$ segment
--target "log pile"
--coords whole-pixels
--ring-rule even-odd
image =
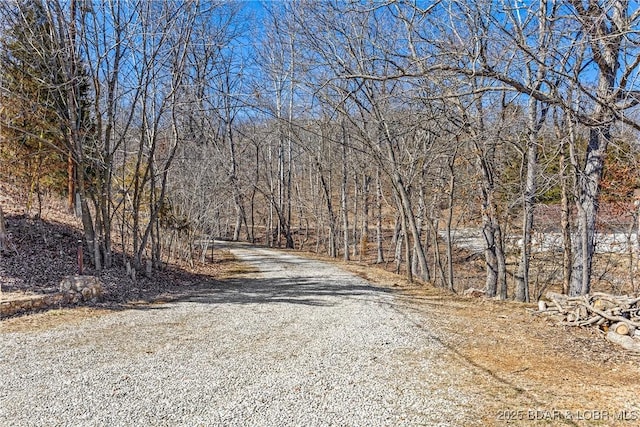
[[[589,295],[573,297],[553,292],[547,292],[546,300],[539,300],[538,312],[550,316],[563,324],[573,326],[596,326],[607,333],[606,339],[631,351],[640,352],[640,297],[618,296],[605,293],[594,293]]]

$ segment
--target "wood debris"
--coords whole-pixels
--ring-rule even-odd
[[[538,312],[553,318],[562,324],[572,326],[595,326],[607,332],[606,339],[630,351],[640,352],[640,297],[634,296],[619,296],[600,292],[582,296],[573,297],[553,292],[547,292],[545,300],[540,300],[538,306]]]

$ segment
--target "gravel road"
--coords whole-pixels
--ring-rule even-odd
[[[435,326],[408,308],[406,298],[386,288],[373,286],[364,280],[331,265],[272,250],[227,243],[234,254],[260,271],[227,281],[224,286],[200,291],[175,302],[116,312],[43,331],[23,333],[0,332],[0,425],[22,426],[69,425],[141,425],[173,426],[178,425],[297,426],[480,425],[482,414],[471,386],[482,376],[436,338]]]

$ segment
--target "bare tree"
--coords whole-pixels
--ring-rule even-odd
[[[7,250],[7,236],[5,222],[4,214],[1,205],[0,207],[0,252],[3,251]]]
[[[604,160],[614,123],[621,122],[636,128],[640,126],[624,112],[638,104],[632,88],[637,78],[640,62],[637,55],[638,45],[626,35],[633,33],[640,23],[640,12],[629,13],[629,2],[623,0],[610,2],[592,2],[587,6],[578,0],[569,2],[572,13],[565,13],[565,9],[554,9],[553,16],[548,16],[547,21],[554,24],[556,31],[545,30],[546,34],[552,33],[554,39],[546,44],[554,50],[549,55],[561,59],[552,67],[547,67],[547,86],[540,87],[520,79],[518,75],[509,72],[499,60],[483,54],[477,57],[473,68],[457,69],[446,64],[440,67],[455,70],[470,75],[481,75],[500,81],[515,90],[528,95],[543,103],[560,106],[571,121],[579,122],[590,129],[585,159],[581,163],[575,156],[573,163],[578,177],[576,205],[578,209],[576,237],[574,242],[571,282],[569,293],[573,295],[589,293],[595,242],[595,227]],[[523,49],[524,58],[545,65],[545,57]],[[504,33],[505,29],[500,23],[496,23],[497,31]],[[520,11],[524,14],[531,12],[529,7]],[[488,36],[486,31],[477,35],[483,38]],[[469,6],[460,4],[461,9]],[[572,71],[566,72],[568,66]]]
[[[530,298],[529,287],[529,269],[530,265],[532,232],[534,224],[534,211],[537,189],[539,132],[546,119],[549,106],[530,96],[527,107],[526,179],[522,196],[523,215],[522,232],[521,257],[516,274],[515,299],[518,301],[529,302]],[[536,56],[537,61],[528,61],[525,68],[526,76],[529,85],[536,90],[540,90],[545,82],[547,75],[546,68],[554,64],[549,64],[550,45],[553,41],[551,23],[548,18],[555,15],[555,5],[548,10],[547,2],[540,2],[537,10],[533,10],[523,18],[520,11],[505,8],[506,14],[514,27],[515,31],[511,35],[511,43],[517,46],[523,51],[527,51]]]
[[[294,123],[295,107],[300,107],[295,101],[298,91],[298,74],[301,67],[298,56],[299,47],[296,37],[295,24],[291,19],[295,4],[269,4],[264,24],[267,30],[263,36],[264,40],[258,47],[257,57],[262,73],[263,81],[257,82],[255,91],[260,97],[258,106],[275,120],[277,131],[275,153],[278,167],[274,169],[278,177],[272,181],[272,202],[276,204],[270,208],[278,215],[277,234],[278,245],[284,236],[286,248],[293,248],[292,224],[293,176],[295,167],[293,160],[295,140]]]
[[[15,25],[22,26],[24,30],[23,36],[17,43],[24,43],[22,49],[27,49],[38,66],[37,75],[32,75],[49,99],[38,99],[41,108],[46,108],[53,117],[49,116],[50,123],[55,120],[58,131],[56,136],[52,134],[51,129],[41,129],[39,140],[56,147],[56,139],[63,140],[62,147],[67,156],[68,164],[68,194],[70,207],[75,205],[82,218],[85,242],[91,255],[95,254],[96,243],[94,227],[88,202],[88,196],[91,183],[87,170],[91,163],[87,156],[87,149],[94,137],[93,122],[88,109],[89,98],[87,76],[85,69],[85,59],[82,55],[77,33],[79,3],[75,0],[65,3],[56,1],[46,2],[35,0],[31,2],[9,2],[4,4],[3,11],[6,17],[11,16]],[[92,256],[96,267],[100,268],[100,260]],[[38,23],[32,22],[35,13]]]

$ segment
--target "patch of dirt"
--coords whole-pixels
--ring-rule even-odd
[[[69,325],[78,324],[84,320],[94,318],[113,313],[113,310],[97,308],[98,307],[69,307],[57,309],[10,318],[1,321],[1,326],[3,333],[10,333],[14,332],[23,333],[32,333],[52,329],[61,325]]]

